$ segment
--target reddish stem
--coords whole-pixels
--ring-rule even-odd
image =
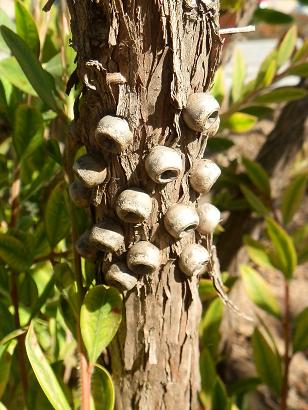
[[[284,369],[283,382],[281,392],[281,399],[280,410],[287,410],[288,386],[289,388],[289,367],[291,358],[289,354],[290,344],[290,305],[289,284],[287,280],[285,280],[284,285],[285,294],[284,295],[284,299],[285,311],[283,323],[285,352],[284,355]]]
[[[84,348],[79,325],[77,330],[78,334],[78,345],[80,361],[80,369],[81,385],[82,401],[81,406],[81,410],[90,410],[91,388],[91,378],[93,366],[88,362],[86,354]]]

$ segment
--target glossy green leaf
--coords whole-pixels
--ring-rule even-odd
[[[67,196],[66,185],[64,182],[60,182],[53,190],[48,198],[44,217],[46,230],[48,239],[52,248],[59,243],[58,242],[67,236],[69,232],[70,228],[70,218],[68,209],[67,204]]]
[[[31,256],[28,250],[20,240],[8,234],[0,234],[0,258],[7,264],[15,271],[19,272],[23,272],[28,270],[30,266],[31,262]]]
[[[35,22],[32,16],[28,10],[25,6],[20,0],[15,0],[15,10],[16,30],[19,36],[24,40],[35,55],[39,57],[40,45],[39,37]]]
[[[293,75],[301,77],[308,77],[308,63],[302,63],[304,64],[299,64],[295,66],[289,68],[287,72],[289,75]]]
[[[227,394],[226,389],[223,383],[219,377],[218,378],[217,376],[215,385],[213,389],[212,396],[211,410],[220,410],[225,409],[223,410],[228,410],[230,409],[230,405]]]
[[[272,315],[279,318],[281,317],[281,310],[279,305],[270,287],[267,283],[257,271],[247,265],[241,265],[240,270],[244,285],[247,293],[249,297],[253,302],[256,305],[263,310]]]
[[[28,46],[22,38],[6,27],[2,26],[0,29],[2,36],[9,47],[12,53],[16,58],[28,80],[38,95],[46,104],[50,108],[56,112],[58,112],[59,108],[54,96],[55,89],[49,74],[45,71],[43,69],[39,61],[30,50]]]
[[[243,91],[243,87],[245,79],[246,71],[245,62],[243,56],[243,55],[240,49],[236,49],[234,56],[233,72],[232,79],[232,84],[231,93],[233,102],[236,102],[240,100],[242,96]]]
[[[28,94],[35,96],[37,95],[35,91],[29,82],[18,63],[14,57],[9,57],[0,61],[0,74],[1,78],[4,78],[8,81],[13,85],[22,91]]]
[[[211,94],[216,98],[219,103],[222,103],[223,99],[224,99],[226,87],[225,88],[224,73],[222,67],[221,67],[216,71],[212,89],[211,90]]]
[[[240,188],[245,198],[252,209],[258,214],[262,216],[265,216],[269,214],[269,210],[265,204],[247,187],[244,185],[240,185]]]
[[[209,351],[206,347],[204,347],[201,352],[199,366],[200,364],[200,368],[201,382],[202,390],[207,394],[205,395],[210,395],[215,385],[217,376],[215,364],[213,360],[212,356]]]
[[[22,104],[17,107],[15,114],[13,136],[13,142],[15,150],[19,159],[20,160],[30,155],[43,141],[43,120],[41,115],[39,111],[35,108],[25,104]]]
[[[26,336],[25,344],[27,355],[30,362],[32,368],[39,383],[45,394],[55,410],[70,410],[70,406],[51,367],[50,366],[38,342],[32,322]]]
[[[290,223],[293,217],[298,210],[301,204],[306,191],[308,176],[306,175],[299,175],[293,178],[291,182],[285,190],[282,197],[281,210],[284,224]]]
[[[115,396],[114,389],[112,379],[108,371],[101,366],[97,364],[94,369],[91,380],[91,399],[90,410],[114,410]]]
[[[281,388],[282,381],[281,362],[280,358],[272,348],[260,331],[256,328],[253,333],[252,338],[253,357],[257,372],[262,381],[267,385],[278,395],[279,395]]]
[[[287,279],[291,279],[297,264],[297,256],[295,248],[292,239],[281,226],[276,223],[272,218],[267,218],[266,221],[267,231],[268,235],[272,242],[275,250],[275,258],[276,268],[280,269],[281,271]]]
[[[288,31],[284,37],[280,45],[279,44],[277,59],[278,67],[279,67],[286,63],[291,57],[295,48],[297,39],[297,28],[296,26],[292,26]]]
[[[248,176],[252,182],[258,189],[269,197],[270,197],[271,192],[269,176],[261,165],[255,161],[243,157],[242,162],[245,168],[246,172]]]
[[[254,19],[257,23],[261,22],[273,25],[288,24],[292,23],[293,19],[291,15],[283,13],[279,11],[272,9],[267,8],[263,9],[259,8],[255,11],[254,15]]]
[[[248,131],[253,128],[253,127],[257,121],[257,117],[241,112],[237,112],[225,118],[222,118],[221,126],[224,128],[227,128],[236,133],[243,133]]]
[[[82,337],[86,348],[90,363],[95,364],[99,356],[112,340],[116,333],[120,324],[122,316],[122,299],[118,291],[114,288],[99,285],[94,287],[88,291],[85,297],[81,308],[80,319],[80,325]]]
[[[304,350],[308,349],[308,330],[307,332],[308,326],[308,308],[305,308],[295,319],[295,323],[293,335],[293,349],[294,353],[300,351],[304,351]]]
[[[268,54],[262,62],[259,69],[256,79],[255,84],[255,89],[258,89],[266,87],[271,84],[272,81],[276,73],[277,65],[277,50],[273,50]]]
[[[258,103],[276,103],[292,101],[304,98],[307,94],[307,93],[308,92],[303,89],[296,87],[282,87],[273,90],[265,94],[256,97],[254,101]]]
[[[249,236],[244,236],[244,238],[245,248],[251,260],[258,265],[262,267],[265,267],[273,269],[274,268],[271,262],[269,255],[265,246],[259,241],[255,240]]]

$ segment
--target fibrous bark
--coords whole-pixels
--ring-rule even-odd
[[[187,177],[192,161],[201,156],[207,136],[192,132],[182,123],[181,112],[189,95],[193,92],[207,90],[210,86],[220,57],[221,43],[218,32],[218,2],[207,0],[125,0],[84,1],[68,0],[73,36],[73,45],[77,52],[77,74],[82,87],[82,95],[76,106],[76,130],[81,141],[90,153],[100,153],[106,161],[108,173],[106,182],[97,188],[93,200],[92,214],[95,222],[108,218],[116,219],[115,202],[118,194],[127,187],[140,187],[153,197],[153,207],[151,217],[144,223],[137,225],[122,224],[125,234],[125,249],[113,255],[107,254],[98,263],[103,275],[111,260],[125,261],[125,252],[131,244],[141,240],[148,240],[160,249],[162,260],[161,269],[150,276],[140,278],[137,287],[124,295],[125,311],[121,327],[110,349],[113,377],[116,388],[116,407],[123,410],[196,409],[199,384],[199,370],[198,327],[201,311],[197,278],[186,279],[177,266],[177,258],[185,244],[195,242],[195,233],[190,234],[179,241],[174,240],[164,230],[162,218],[169,206],[178,202],[194,202],[196,197],[189,187]],[[178,180],[165,185],[157,185],[150,180],[144,171],[144,160],[150,149],[158,144],[176,148],[182,152],[184,172]],[[108,154],[99,149],[94,138],[95,128],[99,120],[107,114],[126,118],[134,135],[133,145],[121,155]]]

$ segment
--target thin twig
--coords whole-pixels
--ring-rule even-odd
[[[219,34],[222,35],[236,34],[241,33],[254,32],[255,30],[255,26],[251,25],[247,26],[239,27],[234,27],[221,29],[219,30]]]

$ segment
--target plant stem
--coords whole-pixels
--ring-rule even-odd
[[[86,354],[84,350],[84,346],[82,340],[79,323],[77,328],[78,336],[78,344],[80,360],[80,366],[81,388],[81,394],[82,398],[81,407],[82,410],[90,410],[91,388],[91,383],[92,365],[88,362]]]
[[[284,358],[284,369],[283,382],[281,392],[281,399],[280,410],[287,410],[288,387],[289,377],[289,367],[291,358],[289,354],[290,344],[290,305],[289,284],[287,280],[284,281],[284,291],[285,289],[284,298],[285,311],[283,323],[284,337],[284,345],[285,349]]]

